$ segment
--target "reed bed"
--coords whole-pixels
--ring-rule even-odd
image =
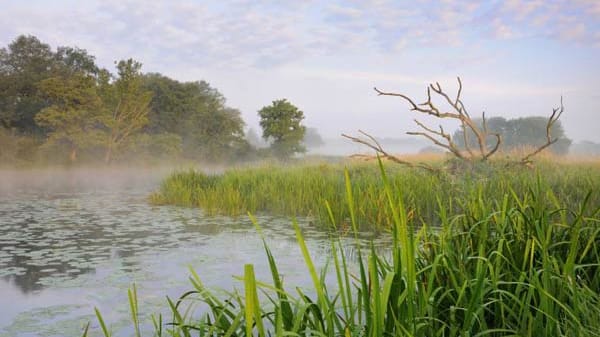
[[[329,269],[317,272],[299,226],[292,221],[296,231],[297,242],[313,284],[311,293],[284,284],[265,239],[263,244],[272,277],[270,281],[256,279],[253,265],[246,265],[241,278],[242,290],[216,294],[204,286],[199,275],[192,271],[191,281],[193,289],[177,299],[166,299],[172,314],[165,325],[161,316],[153,319],[155,336],[549,336],[600,336],[600,206],[595,200],[596,190],[584,191],[580,201],[575,202],[576,195],[561,199],[553,189],[551,177],[539,176],[520,191],[509,186],[491,202],[487,197],[486,182],[479,180],[466,197],[458,199],[464,204],[456,208],[439,196],[429,197],[438,203],[438,227],[433,228],[418,220],[402,196],[410,190],[401,187],[379,164],[379,195],[355,194],[355,179],[361,179],[361,175],[349,170],[342,174],[343,198],[354,234],[358,232],[360,206],[376,196],[391,218],[389,233],[393,239],[389,254],[379,254],[375,248],[358,250],[358,261],[355,266],[347,260],[339,240],[332,236],[332,254]],[[135,336],[140,336],[135,288],[129,295]],[[334,209],[328,204],[330,222],[337,223]],[[98,318],[105,335],[111,335],[98,311]],[[326,275],[335,275],[335,286],[327,286]]]
[[[393,222],[393,215],[387,204],[383,184],[377,166],[373,163],[354,163],[345,164],[316,164],[289,166],[273,165],[242,169],[232,169],[220,174],[209,174],[193,170],[175,172],[163,182],[158,191],[149,198],[153,204],[168,204],[201,208],[208,214],[220,214],[232,216],[244,216],[249,212],[255,214],[266,213],[294,217],[313,217],[317,224],[327,227],[331,224],[329,211],[333,212],[337,228],[348,229],[350,222],[350,211],[344,197],[346,190],[343,173],[346,168],[352,177],[352,193],[361,199],[361,203],[355,205],[355,215],[359,230],[389,230]],[[388,165],[389,184],[395,199],[401,199],[412,217],[419,225],[440,226],[439,212],[452,214],[465,213],[473,199],[483,199],[488,204],[500,204],[507,193],[514,193],[521,199],[539,182],[546,189],[553,192],[558,201],[570,208],[575,207],[583,201],[588,191],[600,186],[600,166],[597,162],[574,165],[570,164],[558,164],[547,161],[542,163],[534,170],[518,167],[507,167],[501,164],[483,166],[475,171],[463,172],[459,174],[436,174],[392,165]],[[600,196],[593,194],[591,202],[600,205]]]

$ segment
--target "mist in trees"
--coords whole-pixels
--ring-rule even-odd
[[[83,74],[96,74],[98,69],[94,62],[94,57],[87,54],[85,50],[68,47],[59,47],[56,52],[52,51],[49,45],[43,43],[33,36],[19,36],[6,48],[0,49],[0,125],[9,129],[14,129],[20,134],[35,136],[45,136],[46,130],[34,121],[35,115],[42,109],[48,106],[49,102],[44,98],[39,83],[44,80],[52,77],[67,76],[78,73]]]
[[[527,147],[537,148],[546,142],[546,129],[548,121],[548,117],[535,116],[512,119],[506,119],[502,117],[494,117],[486,119],[487,128],[490,134],[496,133],[500,134],[502,141],[502,149],[505,151],[517,150]],[[551,126],[551,134],[553,138],[558,138],[558,141],[547,149],[556,154],[563,155],[568,153],[572,141],[566,136],[560,120],[559,120]],[[459,129],[453,135],[452,139],[459,147],[464,148],[465,138],[471,148],[477,148],[477,139],[472,131],[468,130],[466,139],[463,130]],[[482,127],[483,121],[480,117],[473,121],[480,127]],[[496,138],[490,135],[487,144],[495,144]]]
[[[291,103],[285,99],[274,100],[271,105],[263,107],[258,113],[260,117],[260,125],[263,130],[262,136],[266,140],[271,142],[270,148],[274,155],[281,159],[286,159],[297,153],[305,153],[306,149],[303,143],[306,131],[306,127],[301,124],[304,118],[303,112]]]
[[[181,82],[158,73],[144,73],[142,64],[132,59],[116,61],[112,70],[98,67],[94,56],[77,47],[61,46],[54,49],[34,36],[19,36],[5,48],[0,48],[0,164],[55,163],[113,163],[133,160],[154,161],[178,159],[211,162],[224,162],[273,156],[286,159],[305,152],[307,148],[316,148],[324,143],[316,128],[303,126],[304,112],[285,99],[277,100],[259,110],[261,130],[244,130],[245,125],[239,110],[228,106],[225,97],[206,81]],[[502,138],[502,150],[511,150],[526,146],[537,147],[546,140],[547,117],[529,117],[514,119],[495,117],[487,120],[489,134],[499,133]],[[571,142],[565,135],[561,124],[558,120],[551,128],[552,138],[561,138],[548,149],[558,154],[567,153]],[[466,141],[475,149],[477,140],[469,131],[466,136],[459,129],[450,139],[463,149]],[[495,139],[489,139],[488,146],[495,143]],[[482,120],[472,120],[482,126]]]
[[[115,62],[115,74],[96,65],[94,57],[81,48],[59,47],[55,50],[33,36],[19,36],[6,48],[0,49],[0,159],[1,163],[16,164],[38,160],[61,163],[94,162],[108,163],[134,159],[149,159],[153,160],[175,158],[203,161],[225,161],[246,156],[252,152],[244,134],[244,122],[239,111],[227,106],[223,95],[204,81],[180,82],[156,73],[142,73],[142,64],[132,59]]]
[[[325,143],[317,128],[311,127],[307,127],[305,133],[304,137],[302,142],[307,149],[316,148],[317,148],[324,145]]]

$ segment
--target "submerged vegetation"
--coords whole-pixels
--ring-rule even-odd
[[[184,181],[196,194],[187,196],[187,203],[193,204],[202,199],[198,188],[218,190],[232,183],[243,192],[265,187],[257,183],[261,172],[273,172],[272,187],[289,186],[289,194],[279,190],[256,192],[284,199],[281,204],[296,204],[296,211],[318,196],[310,194],[315,183],[324,189],[319,200],[335,196],[325,207],[332,223],[340,223],[335,214],[348,215],[350,224],[356,234],[360,221],[380,212],[394,241],[387,253],[379,253],[374,247],[366,252],[359,249],[357,265],[347,260],[339,240],[332,238],[329,268],[318,274],[299,228],[294,222],[298,243],[314,286],[313,290],[286,287],[266,241],[264,247],[272,276],[272,282],[256,280],[253,265],[246,265],[242,277],[243,291],[231,291],[223,297],[206,288],[198,275],[192,272],[191,282],[194,288],[176,300],[167,299],[173,315],[166,325],[161,316],[153,318],[155,335],[190,336],[570,336],[598,336],[600,328],[600,209],[597,194],[598,173],[588,168],[544,165],[537,175],[527,171],[499,173],[479,179],[465,177],[455,181],[405,170],[385,172],[380,162],[380,176],[375,166],[353,166],[342,175],[339,167],[264,168],[215,176],[207,176],[192,172],[174,175],[162,189],[180,184],[180,192],[186,192]],[[134,290],[129,296],[136,335],[141,335]],[[424,221],[424,205],[435,204],[435,228]],[[110,334],[99,312],[97,313],[104,335]],[[382,208],[366,216],[365,211]],[[312,182],[319,175],[324,181]],[[299,195],[294,201],[288,194]],[[276,183],[285,178],[288,184]]]

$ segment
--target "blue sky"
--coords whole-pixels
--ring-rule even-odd
[[[145,71],[159,72],[180,80],[206,80],[222,92],[230,105],[239,109],[250,127],[258,128],[257,110],[275,99],[287,98],[305,112],[307,125],[316,127],[328,137],[361,129],[380,136],[398,137],[415,128],[412,119],[421,117],[409,111],[405,102],[389,97],[377,97],[371,87],[410,94],[418,101],[423,100],[427,83],[437,81],[450,91],[456,88],[455,76],[461,76],[464,86],[463,99],[472,114],[485,110],[488,116],[548,115],[563,95],[566,110],[562,118],[568,136],[576,140],[600,140],[600,0],[554,0],[462,1],[456,0],[372,1],[141,1],[16,1],[0,0],[0,45],[7,46],[18,34],[31,34],[52,45],[79,46],[96,56],[99,64],[111,68],[114,60],[131,57],[143,63]],[[438,121],[420,118],[434,126]],[[443,122],[450,129],[454,124]]]

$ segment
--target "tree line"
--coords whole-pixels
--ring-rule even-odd
[[[485,122],[485,127],[489,132],[487,144],[494,144],[495,139],[490,134],[499,134],[501,137],[504,151],[517,151],[529,148],[535,148],[543,145],[546,140],[547,130],[547,117],[535,116],[529,116],[520,118],[508,119],[501,117],[495,117],[487,118]],[[559,140],[547,149],[553,153],[559,155],[564,155],[568,153],[572,140],[566,137],[565,132],[560,120],[557,120],[550,128],[551,135]],[[459,148],[464,149],[466,143],[471,148],[477,148],[477,138],[471,130],[467,129],[466,137],[464,130],[458,129],[452,136],[453,141],[457,144]],[[481,128],[483,128],[483,118],[473,118],[474,123]]]
[[[263,136],[271,146],[266,150],[258,150],[249,143],[244,132],[245,124],[238,109],[227,106],[225,96],[205,81],[181,82],[157,73],[142,73],[142,64],[132,59],[116,61],[114,73],[98,66],[93,55],[78,47],[59,47],[54,50],[34,36],[19,36],[5,48],[0,49],[0,163],[15,163],[39,160],[58,163],[99,162],[110,163],[134,159],[160,160],[178,158],[202,161],[221,162],[270,155],[286,158],[305,149],[302,144],[305,128],[301,123],[304,118],[303,112],[284,99],[262,109],[260,113]],[[275,114],[261,113],[269,109],[277,110]]]

